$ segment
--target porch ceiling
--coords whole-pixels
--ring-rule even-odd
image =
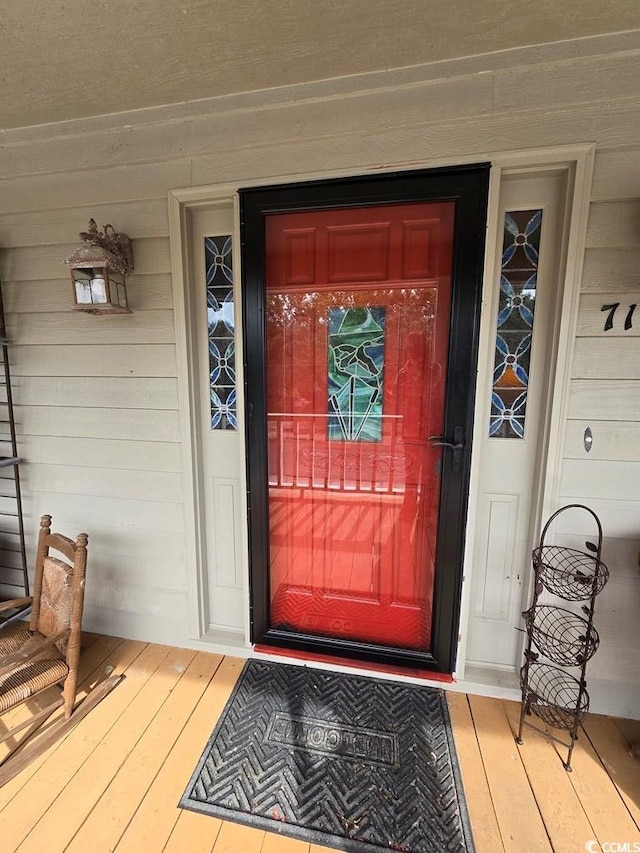
[[[451,0],[310,0],[138,0],[134,3],[88,3],[84,0],[53,3],[42,0],[6,0],[0,19],[0,129],[29,126],[361,73],[413,65],[636,28],[640,25],[640,7],[636,0],[613,0],[605,5],[596,0],[539,0],[535,4],[527,0]]]

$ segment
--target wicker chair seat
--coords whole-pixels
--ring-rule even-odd
[[[20,650],[24,645],[33,635],[29,630],[23,630],[11,636],[4,637],[0,636],[0,658],[1,658]]]
[[[49,659],[30,662],[23,664],[4,676],[0,676],[0,713],[5,711],[26,700],[40,691],[65,679],[69,671],[66,661],[59,659]]]

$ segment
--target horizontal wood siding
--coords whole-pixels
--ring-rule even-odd
[[[68,302],[71,287],[69,275],[62,277],[67,272],[66,268],[61,268],[59,279],[32,282],[15,281],[5,282],[4,298],[6,309],[13,313],[32,313],[34,303],[38,305],[39,312],[60,312]],[[142,310],[151,304],[157,309],[172,309],[171,277],[167,274],[149,275],[132,275],[127,279],[128,285],[129,306],[133,311]]]
[[[640,93],[637,87],[640,50],[631,33],[589,41],[539,46],[425,67],[360,76],[47,126],[5,131],[0,152],[0,268],[7,311],[21,448],[24,457],[25,501],[31,548],[41,512],[51,512],[58,527],[70,534],[86,528],[90,535],[86,626],[132,637],[179,643],[189,642],[186,591],[193,566],[185,565],[182,457],[166,191],[175,188],[227,182],[253,186],[276,179],[345,172],[362,173],[435,161],[487,161],[497,152],[595,141],[597,152],[566,435],[562,499],[582,499],[602,511],[608,542],[637,543],[640,496],[636,488],[640,421],[640,310],[630,331],[624,329],[625,316],[640,291]],[[91,217],[131,234],[136,268],[128,286],[133,315],[102,318],[72,313],[69,277],[63,262]],[[617,549],[607,545],[622,565],[597,612],[613,649],[625,646],[622,629],[635,605],[629,591],[636,580],[633,545]],[[612,331],[605,331],[601,305],[620,301]],[[587,457],[581,441],[587,424],[594,432],[593,452]],[[613,660],[610,677],[621,681],[630,674]]]
[[[600,710],[635,716],[640,688],[640,669],[638,665],[640,590],[640,317],[633,308],[640,300],[640,145],[636,145],[597,152],[588,228],[586,256],[573,359],[561,487],[560,504],[579,502],[591,507],[601,518],[605,535],[603,557],[610,570],[610,580],[596,603],[596,623],[601,639],[599,652],[589,664],[588,678],[592,701]],[[567,545],[583,549],[586,538],[593,538],[595,530],[587,515],[570,514],[560,523],[559,536]],[[584,435],[588,426],[594,438],[589,452],[585,451]]]
[[[182,474],[172,288],[169,256],[166,190],[173,177],[183,183],[190,171],[184,161],[174,167],[156,164],[96,170],[95,203],[85,206],[94,197],[92,176],[76,172],[6,180],[0,203],[0,263],[11,348],[11,362],[18,426],[31,560],[38,517],[45,512],[53,514],[55,527],[70,535],[85,530],[90,536],[85,625],[129,636],[184,644],[188,637]],[[90,215],[128,232],[134,240],[135,274],[127,281],[132,315],[104,318],[72,313],[70,276],[63,262],[77,233],[86,228]]]

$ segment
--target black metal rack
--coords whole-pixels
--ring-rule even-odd
[[[30,595],[24,527],[18,451],[9,359],[9,352],[1,285],[0,286],[0,347],[2,362],[0,377],[0,600],[24,598]],[[30,605],[26,604],[0,614],[0,628],[24,616]]]
[[[568,731],[569,743],[545,730],[545,735],[568,749],[567,759],[563,764],[566,770],[571,771],[571,758],[579,726],[590,706],[585,676],[587,662],[599,648],[599,636],[593,624],[595,600],[606,584],[610,572],[601,560],[602,528],[599,518],[589,507],[579,504],[570,504],[556,511],[545,524],[538,548],[533,550],[534,586],[532,606],[522,614],[526,624],[527,641],[524,654],[525,662],[521,670],[522,703],[517,743],[522,744],[523,726],[543,731],[524,718],[533,714],[551,727]],[[571,509],[584,510],[592,516],[597,526],[598,543],[585,542],[587,551],[545,544],[549,527],[560,514]],[[543,590],[566,601],[582,602],[581,615],[565,608],[538,602]],[[575,674],[567,672],[566,668],[576,668]]]

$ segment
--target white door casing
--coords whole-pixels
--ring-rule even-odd
[[[540,177],[506,176],[501,184],[497,221],[502,224],[506,211],[542,210],[542,218],[524,438],[490,437],[486,405],[482,407],[482,439],[474,447],[480,466],[470,611],[468,628],[467,663],[510,669],[516,666],[520,645],[517,631],[524,602],[523,593],[528,596],[528,569],[537,512],[543,449],[545,445],[548,391],[554,323],[559,307],[560,269],[565,180],[562,174]],[[496,285],[490,311],[495,346],[498,286]],[[494,248],[498,260],[502,251],[502,229],[498,229]],[[479,394],[490,396],[493,371]],[[495,263],[499,276],[500,262]]]
[[[531,178],[556,178],[563,182],[559,216],[556,222],[558,247],[555,289],[546,335],[546,366],[540,405],[543,412],[538,429],[533,492],[527,499],[530,506],[527,535],[530,542],[535,542],[543,522],[558,506],[572,361],[583,267],[595,149],[591,144],[501,154],[494,157],[490,191],[483,299],[483,314],[480,333],[478,377],[468,521],[458,657],[456,672],[460,687],[474,692],[517,697],[517,676],[524,635],[515,631],[522,623],[520,612],[527,605],[532,581],[530,557],[523,543],[524,561],[512,576],[510,569],[497,577],[497,587],[500,593],[505,574],[520,587],[520,596],[507,589],[513,622],[494,617],[495,634],[491,643],[492,650],[483,661],[472,643],[473,622],[485,618],[477,610],[478,596],[482,596],[488,557],[485,523],[484,545],[481,515],[484,492],[492,492],[483,483],[483,471],[489,464],[481,451],[487,440],[495,355],[497,312],[504,216],[503,189],[508,182]],[[516,209],[533,209],[534,203],[524,195],[517,200]],[[509,636],[511,645],[506,655],[499,649],[500,635]]]
[[[231,187],[225,186],[196,191],[187,189],[188,205],[170,192],[169,204],[174,292],[185,498],[185,519],[190,617],[190,644],[212,650],[246,652],[248,623],[246,534],[245,467],[241,334],[238,328],[240,316],[240,281],[236,195]],[[236,339],[238,430],[215,430],[211,428],[210,375],[204,237],[231,235],[233,240],[234,295]]]
[[[242,552],[242,528],[244,524],[244,502],[241,496],[241,482],[243,471],[242,440],[238,430],[215,430],[211,428],[210,373],[204,246],[206,237],[234,236],[234,213],[232,205],[225,205],[214,209],[193,211],[191,218],[191,245],[193,256],[194,307],[196,316],[195,333],[198,363],[199,419],[202,478],[204,497],[206,544],[206,604],[208,615],[207,631],[236,633],[244,627],[244,592]],[[234,244],[233,255],[234,285],[238,280],[237,263],[239,254]]]
[[[249,621],[245,449],[242,383],[240,270],[238,265],[239,229],[236,190],[253,182],[174,190],[169,193],[169,207],[185,489],[185,521],[188,557],[191,645],[242,654],[249,653],[248,630]],[[539,471],[533,468],[538,490],[532,503],[526,535],[530,542],[543,514],[555,509],[571,354],[577,311],[593,158],[592,145],[577,146],[484,156],[493,161],[487,241],[472,470],[457,674],[461,690],[465,685],[465,663],[481,663],[473,650],[468,629],[474,616],[474,595],[482,581],[475,555],[487,549],[478,540],[482,525],[482,492],[502,493],[494,483],[486,489],[483,480],[490,463],[483,461],[482,449],[488,428],[490,379],[493,369],[495,339],[496,263],[503,242],[498,213],[502,187],[526,179],[550,179],[566,187],[566,218],[559,226],[562,233],[558,264],[556,316],[552,318],[549,367],[542,392],[545,421],[537,440]],[[239,431],[212,433],[209,424],[209,369],[207,353],[203,237],[215,234],[234,234],[235,300]],[[513,671],[518,651],[516,630],[528,579],[515,573],[519,594],[508,593],[513,621],[508,628],[500,627],[493,639],[481,640],[496,651],[500,633],[516,636],[516,646],[505,668]],[[388,171],[449,165],[443,162],[397,165]],[[332,178],[354,173],[350,171],[305,175],[305,179]],[[301,177],[283,175],[261,183],[286,183]],[[535,206],[527,200],[519,209]],[[510,440],[494,440],[497,446]],[[469,163],[484,158],[465,158]]]

